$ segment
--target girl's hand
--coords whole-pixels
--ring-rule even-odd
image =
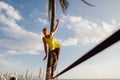
[[[56,19],[57,22],[59,22],[59,19]]]
[[[47,56],[47,55],[42,59],[45,60],[46,60]]]

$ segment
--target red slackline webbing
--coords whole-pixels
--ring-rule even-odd
[[[117,31],[105,40],[99,44],[87,53],[81,57],[69,66],[59,73],[53,78],[55,78],[61,75],[69,70],[73,68],[79,64],[92,57],[100,52],[113,44],[120,40],[120,29]]]

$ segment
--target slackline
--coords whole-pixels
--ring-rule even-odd
[[[55,78],[61,75],[66,72],[75,67],[79,64],[83,62],[97,54],[108,47],[112,45],[118,41],[120,40],[120,29],[118,30],[105,40],[99,44],[91,50],[84,55],[74,62],[69,66],[55,76],[53,77]]]

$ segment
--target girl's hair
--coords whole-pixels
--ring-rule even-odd
[[[43,31],[46,31],[47,29],[48,28],[43,28]]]

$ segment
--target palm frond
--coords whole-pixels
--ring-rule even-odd
[[[63,13],[65,14],[65,12],[67,9],[69,5],[68,1],[66,0],[59,0]]]
[[[95,6],[91,4],[84,0],[81,0],[82,2],[90,6]]]
[[[52,9],[52,1],[54,0],[48,0],[47,3],[47,15],[49,21],[50,19],[50,13]]]

